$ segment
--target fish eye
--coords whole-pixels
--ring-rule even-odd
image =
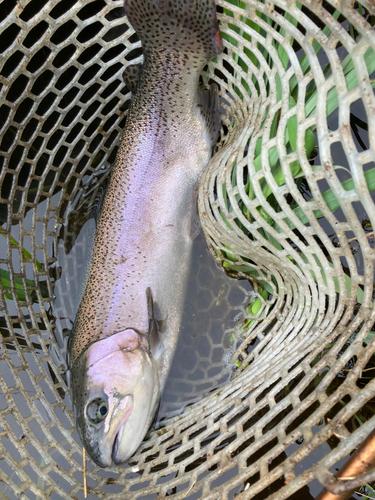
[[[86,410],[89,421],[94,424],[98,424],[104,420],[108,412],[108,408],[106,402],[100,398],[96,398],[90,402],[87,406],[87,410]]]

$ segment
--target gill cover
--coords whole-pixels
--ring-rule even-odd
[[[159,383],[156,364],[148,352],[148,346],[143,346],[143,337],[135,330],[127,329],[105,339],[95,342],[79,356],[72,369],[71,385],[73,394],[73,406],[78,433],[87,452],[97,465],[105,467],[124,462],[134,453],[141,443],[153,419],[160,396]]]

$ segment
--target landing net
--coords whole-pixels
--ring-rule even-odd
[[[374,427],[374,271],[375,107],[375,55],[374,8],[370,1],[352,2],[218,0],[218,14],[225,52],[210,63],[202,75],[203,84],[218,83],[223,111],[221,137],[216,154],[207,167],[200,183],[199,209],[203,228],[212,255],[228,274],[240,279],[242,298],[235,301],[225,294],[226,307],[236,310],[236,326],[230,331],[232,380],[200,398],[196,380],[190,380],[190,406],[163,421],[163,427],[152,431],[128,466],[102,470],[88,462],[87,480],[90,499],[153,499],[160,498],[220,500],[262,498],[282,500],[297,492],[319,491],[324,474],[335,471],[352,450],[359,445]],[[31,0],[4,0],[0,6],[0,167],[1,272],[0,419],[0,487],[8,499],[83,498],[82,450],[73,421],[67,376],[66,346],[80,286],[75,277],[91,239],[79,230],[88,224],[103,191],[126,118],[131,95],[122,78],[123,67],[142,60],[141,44],[126,19],[121,1]],[[203,369],[201,382],[223,383],[220,367],[214,374]],[[211,356],[217,344],[208,340]],[[216,289],[212,300],[224,299]]]

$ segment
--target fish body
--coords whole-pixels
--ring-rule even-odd
[[[212,149],[217,139],[220,125],[216,88],[204,92],[198,89],[199,75],[207,61],[222,50],[213,0],[144,0],[125,0],[125,8],[130,22],[142,40],[144,62],[135,94],[130,106],[124,133],[98,219],[91,261],[84,290],[77,314],[70,344],[71,384],[76,425],[83,443],[89,455],[101,468],[128,460],[140,445],[153,419],[170,367],[178,338],[190,266],[193,240],[197,232],[197,189],[200,176],[212,153]]]

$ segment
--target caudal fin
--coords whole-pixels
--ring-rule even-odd
[[[215,0],[124,0],[125,11],[131,24],[142,41],[143,47],[147,50],[176,50],[196,54],[206,61],[222,51],[222,42],[216,15]]]

